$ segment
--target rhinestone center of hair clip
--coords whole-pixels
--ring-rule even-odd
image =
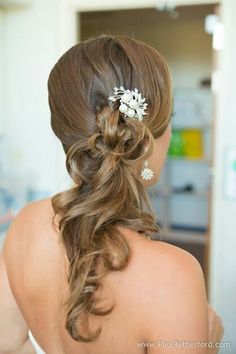
[[[145,111],[148,105],[149,104],[145,103],[146,98],[142,98],[141,92],[140,94],[136,88],[133,90],[126,89],[122,86],[119,87],[121,88],[114,87],[114,95],[107,98],[113,102],[117,101],[118,99],[120,103],[119,110],[122,113],[126,116],[132,119],[137,119],[141,121],[142,121],[144,117],[147,113]]]

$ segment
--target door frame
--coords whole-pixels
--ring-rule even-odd
[[[129,2],[126,0],[120,0],[119,3],[111,3],[110,0],[103,0],[102,4],[91,0],[88,4],[87,0],[63,0],[61,8],[61,50],[62,54],[73,45],[80,41],[79,13],[82,12],[114,10],[119,10],[155,8],[158,1],[148,0],[133,0]],[[210,223],[212,219],[211,215],[212,207],[212,195],[209,199],[209,229],[207,233],[207,241],[205,247],[205,261],[206,279],[205,277],[207,291],[210,297],[211,290],[210,287],[210,279],[209,274],[211,270],[209,265],[211,262],[210,258],[211,254],[211,227]],[[175,6],[185,6],[215,4],[215,5],[220,4],[225,0],[176,0],[174,1]],[[159,0],[160,5],[166,5],[174,2],[167,0]],[[214,130],[212,134],[215,140]]]
[[[60,49],[62,53],[70,47],[75,44],[79,42],[79,13],[81,12],[113,10],[137,9],[148,8],[154,8],[158,5],[156,0],[134,0],[130,1],[124,0],[119,0],[119,2],[112,2],[109,0],[103,0],[101,3],[94,0],[89,1],[85,0],[62,0],[60,12],[61,24],[61,42]],[[193,5],[216,4],[222,1],[220,0],[175,0],[174,2],[175,6],[189,6]],[[158,4],[161,6],[165,6],[173,3],[173,1],[165,0],[159,0]]]

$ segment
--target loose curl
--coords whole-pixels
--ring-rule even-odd
[[[122,226],[151,236],[159,231],[155,216],[145,189],[138,173],[140,164],[152,154],[155,138],[162,135],[170,120],[171,104],[171,83],[167,64],[156,50],[139,41],[127,36],[101,35],[75,45],[62,56],[51,71],[48,82],[49,102],[51,113],[51,124],[55,133],[61,141],[66,154],[66,167],[75,184],[70,189],[57,194],[51,198],[55,216],[59,216],[58,230],[69,260],[69,272],[67,277],[70,293],[65,303],[66,311],[66,329],[74,340],[85,342],[95,340],[101,334],[101,326],[92,334],[88,327],[88,317],[90,313],[101,317],[110,313],[115,305],[108,309],[102,309],[96,306],[95,292],[102,286],[101,280],[109,272],[125,269],[130,258],[130,248],[124,237],[117,227]],[[109,103],[108,98],[114,86],[122,85],[127,88],[137,87],[147,99],[149,115],[142,121],[127,119],[119,112],[117,103]],[[81,335],[83,330],[88,335]]]

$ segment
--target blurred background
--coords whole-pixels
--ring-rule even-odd
[[[102,33],[131,35],[153,46],[164,56],[171,70],[174,87],[174,114],[172,122],[172,139],[160,183],[147,189],[162,229],[162,238],[194,254],[202,266],[206,282],[209,302],[220,314],[225,328],[224,343],[221,353],[236,353],[236,256],[236,233],[235,229],[236,209],[236,66],[235,27],[236,0],[172,0],[167,1],[129,0],[114,2],[107,1],[37,0],[0,0],[0,246],[12,220],[21,207],[31,201],[49,196],[71,185],[64,166],[65,158],[61,147],[50,129],[50,115],[47,98],[47,81],[50,70],[58,59],[70,46],[93,35]]]

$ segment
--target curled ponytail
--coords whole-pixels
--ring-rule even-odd
[[[169,95],[155,106],[155,98],[161,96],[159,85],[165,85],[166,93],[171,83],[166,78],[168,68],[157,52],[143,43],[127,37],[100,36],[72,47],[57,63],[50,74],[48,83],[52,128],[61,141],[66,153],[66,167],[74,183],[70,189],[56,194],[52,199],[52,204],[55,214],[59,216],[59,226],[60,239],[65,247],[69,262],[68,284],[70,293],[65,303],[66,311],[66,329],[74,340],[85,342],[95,340],[101,332],[101,327],[91,334],[88,327],[88,317],[90,313],[99,316],[103,316],[111,312],[115,305],[107,309],[98,308],[95,294],[101,286],[101,280],[108,272],[125,269],[131,255],[129,245],[117,227],[121,226],[150,235],[159,231],[154,214],[144,187],[137,172],[141,163],[151,155],[154,145],[154,136],[168,125],[170,108],[165,106],[170,99]],[[132,65],[132,59],[138,46],[143,53],[144,63],[140,63],[141,71],[136,80],[146,79],[149,86],[147,74],[152,75],[157,62],[163,66],[156,71],[162,74],[158,82],[153,84],[155,97],[149,96],[150,115],[146,123],[125,118],[118,110],[109,106],[107,98],[115,85],[118,73],[120,82],[132,79],[135,85],[135,72]],[[95,64],[89,54],[91,49],[99,60]],[[136,86],[145,88],[144,82],[140,81]],[[119,64],[125,72],[122,75]],[[142,77],[142,69],[147,75]],[[152,113],[159,114],[152,117]]]

